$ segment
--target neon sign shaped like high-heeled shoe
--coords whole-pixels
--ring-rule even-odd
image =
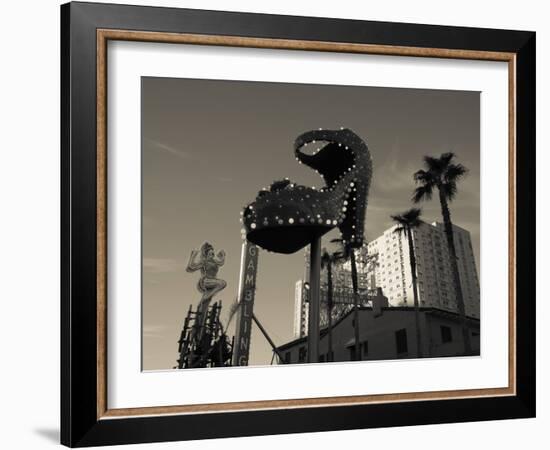
[[[296,140],[294,146],[296,158],[299,162],[307,165],[318,172],[327,184],[320,189],[296,184],[287,179],[274,182],[270,187],[259,192],[254,202],[245,207],[242,213],[244,226],[243,233],[249,241],[269,251],[288,254],[296,252],[335,227],[339,228],[345,244],[350,248],[362,247],[364,236],[364,226],[369,188],[372,176],[372,160],[367,146],[363,140],[349,129],[331,130],[318,129],[301,134]],[[311,154],[304,153],[303,148],[312,144],[321,144],[319,148]]]

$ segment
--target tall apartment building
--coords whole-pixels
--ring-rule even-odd
[[[395,225],[357,252],[359,289],[361,298],[365,299],[369,290],[381,287],[391,306],[414,306],[408,241],[406,236],[395,233]],[[423,223],[413,231],[413,240],[417,262],[417,271],[419,302],[421,307],[434,307],[454,312],[458,311],[446,239],[443,224],[435,222],[430,224]],[[454,237],[466,315],[475,318],[480,318],[480,291],[477,268],[470,237],[470,233],[466,230],[454,225]],[[351,288],[351,268],[349,263],[335,265],[333,269],[334,291],[334,301],[339,305],[332,314],[335,320],[348,311],[353,303],[353,294]],[[307,334],[307,305],[303,282],[299,281],[296,286],[294,336],[300,338]],[[326,322],[327,313],[326,302],[327,280],[326,269],[321,272],[321,326]],[[377,255],[377,264],[362,264],[367,255]],[[309,259],[306,251],[306,274]]]
[[[424,223],[412,232],[417,264],[418,291],[420,306],[430,306],[457,312],[457,306],[449,255],[443,224],[435,222],[431,224]],[[409,249],[407,237],[394,232],[395,226],[385,231],[382,235],[368,244],[368,254],[378,254],[378,264],[375,270],[376,284],[382,288],[392,306],[410,306],[414,304],[412,286],[412,277],[409,256]],[[475,258],[471,242],[470,233],[454,224],[453,229],[461,284],[467,316],[480,318],[480,290]]]

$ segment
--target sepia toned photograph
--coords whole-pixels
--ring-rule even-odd
[[[480,92],[465,91],[141,77],[142,263],[142,371],[318,363],[333,363],[480,356]]]

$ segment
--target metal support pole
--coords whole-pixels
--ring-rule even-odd
[[[307,355],[309,363],[315,363],[319,362],[320,320],[320,281],[321,259],[321,238],[313,240],[310,246],[310,270],[309,283],[310,287],[309,291],[308,334],[308,351]]]
[[[254,322],[258,327],[272,348],[273,352],[277,355],[281,363],[284,363],[284,358],[282,354],[280,353],[272,339],[270,337],[265,329],[257,318],[255,314],[253,312],[252,314],[252,318]]]

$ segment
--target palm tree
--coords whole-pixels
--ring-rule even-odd
[[[349,260],[351,265],[352,287],[354,299],[354,320],[355,360],[361,360],[359,336],[359,304],[358,281],[357,268],[355,254],[355,250],[342,239],[334,239],[330,242],[336,243],[340,246],[340,250],[337,254],[339,259]]]
[[[327,361],[332,361],[333,352],[332,333],[332,315],[334,303],[333,302],[333,289],[332,268],[333,264],[337,259],[340,255],[337,253],[329,253],[325,247],[322,251],[321,260],[321,267],[327,269],[327,298],[328,320],[328,350]]]
[[[368,246],[366,243],[363,248],[367,250],[367,252],[363,252],[363,259],[362,261],[363,269],[366,269],[367,272],[371,274],[370,284],[370,288],[371,292],[376,290],[376,283],[377,285],[376,276],[376,270],[379,266],[379,253],[368,253]]]
[[[414,179],[418,185],[413,194],[413,200],[416,204],[423,200],[430,200],[436,188],[438,192],[441,209],[453,276],[454,287],[456,295],[458,311],[461,319],[465,355],[472,354],[470,338],[466,325],[466,321],[464,301],[460,279],[457,258],[450,212],[448,204],[457,196],[457,183],[467,174],[468,169],[461,164],[454,163],[455,153],[444,153],[439,157],[424,156],[424,162],[425,170],[419,170],[414,175]]]
[[[417,283],[416,262],[416,258],[413,241],[412,233],[413,229],[417,228],[422,222],[420,219],[421,210],[417,208],[412,208],[404,213],[390,216],[398,226],[394,231],[399,234],[403,234],[408,238],[409,254],[409,259],[411,268],[413,289],[415,316],[416,335],[417,355],[418,359],[423,357],[420,327],[419,306]]]

